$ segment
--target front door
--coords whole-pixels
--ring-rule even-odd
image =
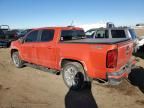
[[[22,49],[21,52],[22,58],[26,61],[32,63],[36,63],[37,61],[37,57],[35,45],[39,42],[37,42],[38,40],[38,32],[40,31],[37,30],[35,30],[31,32],[26,36],[25,41],[22,45],[21,48]]]

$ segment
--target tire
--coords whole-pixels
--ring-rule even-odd
[[[62,76],[65,83],[67,87],[73,90],[78,90],[82,89],[87,86],[88,87],[87,85],[91,85],[91,81],[90,80],[85,73],[85,72],[82,65],[80,63],[74,62],[68,62],[70,63],[66,63],[64,66],[62,70]]]
[[[144,92],[144,87],[139,87],[139,89],[140,89],[143,94]]]
[[[19,53],[17,52],[13,52],[12,55],[12,60],[14,64],[17,68],[22,68],[24,63],[21,59],[20,60]]]

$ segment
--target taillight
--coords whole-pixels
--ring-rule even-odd
[[[112,50],[111,50],[107,52],[106,64],[107,68],[114,68],[118,65],[117,64],[118,50],[116,49]]]

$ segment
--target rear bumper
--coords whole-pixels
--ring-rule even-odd
[[[121,72],[117,72],[107,73],[108,84],[109,83],[111,85],[117,85],[121,83],[123,79],[127,77],[128,75],[129,74],[125,71],[119,71]]]
[[[121,83],[123,79],[128,77],[128,75],[131,71],[131,70],[135,65],[136,61],[135,60],[131,60],[131,62],[130,62],[121,68],[119,71],[115,72],[107,72],[107,76],[108,82],[110,85],[117,85]]]

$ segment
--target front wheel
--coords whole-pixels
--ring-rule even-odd
[[[63,79],[66,85],[70,88],[74,90],[78,90],[91,83],[89,79],[85,73],[85,72],[81,64],[76,62],[70,62],[66,64],[65,64],[63,68],[62,73]]]
[[[19,54],[18,52],[13,52],[12,55],[12,60],[14,64],[17,68],[22,68],[23,66],[23,61],[20,59]]]

